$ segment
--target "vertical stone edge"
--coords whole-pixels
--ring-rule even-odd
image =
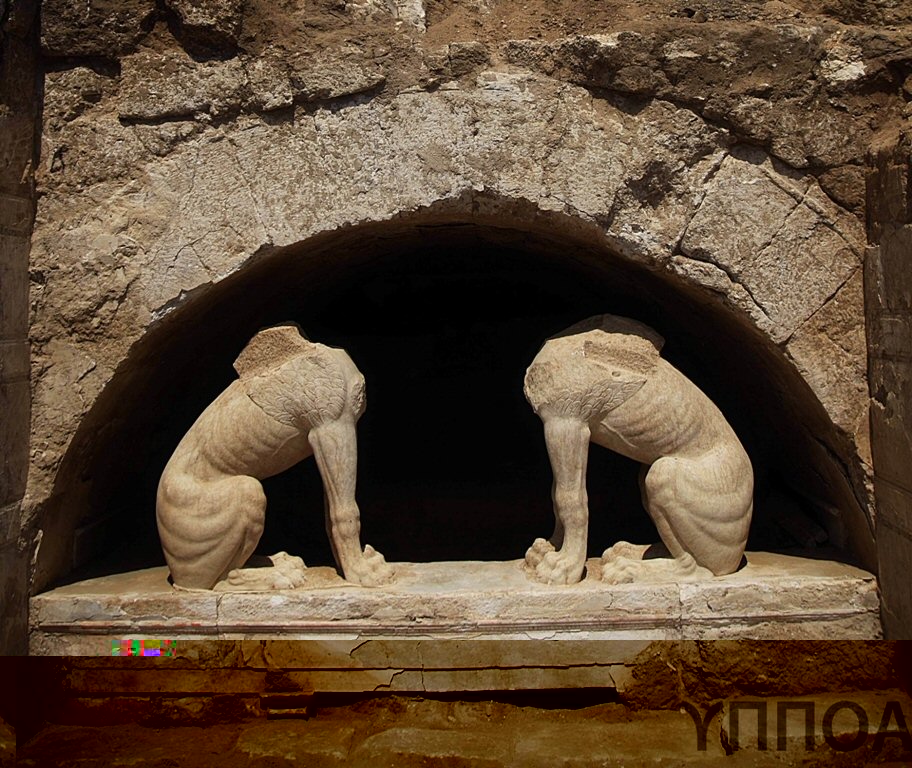
[[[912,481],[909,474],[912,455],[912,286],[912,125],[906,125],[871,148],[868,158],[867,203],[868,247],[865,264],[865,300],[871,404],[871,426],[875,497],[877,507],[876,538],[882,618],[887,639],[912,639],[912,594],[908,587],[908,575],[912,566]]]
[[[36,164],[40,109],[40,72],[38,26],[40,0],[8,0],[0,3],[0,413],[4,414],[0,420],[0,655],[23,654],[27,653],[29,541],[22,534],[21,505],[25,494],[29,453],[30,402],[28,325],[30,240],[35,210],[34,168]]]

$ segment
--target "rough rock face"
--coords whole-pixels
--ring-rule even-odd
[[[41,40],[44,53],[53,56],[73,57],[78,56],[116,57],[132,49],[150,28],[157,14],[155,0],[50,0],[42,2],[42,23]]]
[[[868,440],[861,268],[864,246],[864,153],[882,124],[901,119],[912,90],[902,90],[912,62],[912,16],[901,3],[801,2],[648,3],[382,2],[270,3],[265,0],[149,3],[135,0],[116,6],[55,0],[44,5],[42,43],[47,54],[68,58],[46,73],[40,207],[32,254],[33,423],[29,510],[40,519],[50,495],[66,492],[57,473],[78,427],[144,334],[261,255],[345,228],[445,209],[458,218],[486,217],[522,229],[529,206],[543,226],[563,226],[593,246],[647,269],[738,319],[788,370],[797,370],[824,409],[829,425],[808,418],[795,430],[844,474],[853,504],[867,508]],[[862,551],[871,535],[860,527],[851,534]]]
[[[177,15],[184,40],[197,47],[217,49],[221,48],[231,50],[236,44],[242,21],[242,0],[165,0],[165,5]]]

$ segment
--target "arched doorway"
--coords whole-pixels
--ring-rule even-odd
[[[40,590],[51,583],[163,563],[154,522],[154,490],[165,461],[195,417],[234,377],[231,363],[253,332],[277,322],[296,320],[313,340],[346,348],[367,378],[368,409],[359,427],[359,497],[365,539],[394,560],[518,559],[533,538],[550,532],[550,476],[539,423],[522,396],[522,374],[544,339],[581,318],[604,312],[637,317],[666,336],[665,355],[720,405],[750,453],[757,478],[757,509],[749,549],[792,549],[801,544],[783,523],[783,515],[799,516],[827,533],[822,551],[829,557],[869,563],[870,530],[844,461],[827,446],[835,444],[834,427],[817,398],[780,349],[743,318],[711,295],[659,271],[616,257],[605,246],[575,231],[524,221],[517,211],[483,215],[445,207],[384,223],[351,228],[263,254],[217,284],[200,291],[157,324],[134,347],[80,426],[57,476],[53,497],[42,510],[45,543],[39,551],[35,584]],[[311,461],[265,483],[269,506],[261,553],[285,549],[304,556],[308,564],[328,564],[332,558],[323,528],[321,485]],[[639,502],[634,463],[594,447],[590,464],[590,555],[621,539],[650,542],[656,536]]]

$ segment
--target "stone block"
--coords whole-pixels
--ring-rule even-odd
[[[453,42],[448,46],[446,59],[449,69],[449,76],[456,78],[461,77],[488,63],[490,54],[483,43],[476,41],[468,41],[464,42]]]
[[[766,157],[764,153],[754,150],[726,158],[709,184],[701,206],[690,223],[681,244],[681,249],[685,255],[717,264],[734,278],[744,273],[780,229],[797,206],[806,189],[806,183],[796,180],[793,189],[777,183],[763,172],[762,165]],[[719,221],[735,221],[737,226],[719,227]]]
[[[18,538],[20,527],[20,504],[17,502],[0,508],[0,546],[3,546]]]
[[[25,340],[28,332],[28,272],[29,244],[27,234],[12,233],[9,229],[0,225],[0,339],[9,340]],[[3,199],[0,195],[0,211],[3,206]],[[22,198],[10,198],[19,201]],[[14,216],[7,221],[12,222]]]
[[[743,637],[774,639],[806,638],[811,639],[862,639],[879,637],[877,584],[872,576],[851,566],[829,561],[808,561],[766,553],[747,553],[748,566],[730,577],[699,583],[681,585],[681,620],[684,637],[696,639]],[[800,570],[789,567],[789,560],[795,567],[801,562]]]
[[[0,112],[0,182],[0,189],[4,194],[4,204],[12,207],[0,216],[3,223],[0,232],[28,237],[31,222],[23,199],[28,200],[31,190],[31,172],[35,150],[35,134],[38,120],[35,113],[29,111],[30,105],[23,103],[20,111],[10,111],[10,107],[16,108],[9,103],[10,99],[0,91],[0,103],[5,103],[7,108]],[[15,77],[27,80],[18,70]]]
[[[151,29],[156,13],[156,0],[46,0],[42,4],[42,15],[41,44],[45,54],[53,56],[90,56],[115,57],[129,50]]]
[[[872,227],[875,242],[879,241],[884,227],[887,231],[912,220],[912,198],[908,195],[910,165],[905,159],[892,157],[890,151],[874,156],[874,166],[871,170],[867,190],[867,215]]]
[[[19,550],[15,539],[4,545],[0,545],[0,655],[18,655],[26,653],[28,627],[27,604],[27,578],[28,560],[24,553]]]
[[[912,430],[908,427],[912,419],[912,360],[875,358],[871,362],[871,390],[873,397],[871,409],[872,449],[876,476],[911,491],[912,481],[909,476],[909,468],[912,464]],[[895,331],[904,324],[899,318],[890,323]],[[881,318],[881,328],[885,324]]]
[[[220,599],[219,618],[222,633],[228,638],[254,632],[303,638],[326,632],[361,634],[370,627],[383,626],[385,635],[447,637],[455,628],[472,629],[476,636],[555,631],[584,632],[605,630],[605,616],[611,616],[611,631],[620,639],[663,639],[673,636],[678,600],[676,586],[670,584],[642,585],[634,589],[623,586],[613,591],[604,589],[599,581],[591,579],[569,588],[532,585],[525,577],[518,561],[409,564],[397,564],[398,579],[388,587],[371,590],[355,590],[340,581],[338,589],[279,593],[267,597],[269,604],[268,616],[262,610],[264,595],[226,591]]]
[[[167,581],[167,569],[156,568],[110,577],[102,577],[90,586],[78,583],[55,590],[57,599],[49,600],[38,598],[32,605],[30,614],[33,625],[43,627],[53,634],[61,629],[71,631],[74,626],[81,625],[88,629],[95,627],[117,636],[138,635],[142,637],[178,637],[187,632],[197,635],[214,636],[218,613],[218,595],[213,592],[180,592],[172,590]]]
[[[117,83],[114,78],[102,75],[87,67],[78,66],[60,71],[50,71],[45,74],[45,100],[43,106],[43,117],[47,131],[59,128],[61,124],[75,119],[112,94],[116,89]]]
[[[68,694],[64,704],[56,713],[57,722],[67,725],[90,726],[120,726],[133,723],[138,724],[174,727],[179,726],[184,727],[217,723],[232,723],[262,716],[259,694],[210,694],[204,693],[178,694],[124,694],[112,689],[103,692],[83,695],[78,690]]]
[[[375,63],[363,61],[363,52],[353,47],[337,50],[321,51],[312,57],[293,59],[290,75],[291,86],[296,97],[304,101],[330,100],[365,92],[381,87],[385,83],[386,75]]]
[[[20,236],[27,239],[30,231],[33,208],[32,201],[27,197],[6,193],[0,193],[0,232]]]
[[[240,109],[247,81],[243,67],[238,60],[198,62],[181,50],[173,50],[166,53],[138,53],[123,59],[118,112],[122,119],[137,121],[150,121],[168,118],[189,118],[198,113],[222,114]]]
[[[877,545],[880,568],[879,580],[882,597],[882,608],[885,634],[890,639],[912,640],[912,592],[909,588],[909,574],[912,569],[912,492],[895,486],[884,480],[874,478],[878,504]]]
[[[790,335],[837,291],[861,265],[860,244],[864,241],[848,242],[834,224],[838,217],[833,213],[826,215],[808,205],[802,204],[796,208],[769,243],[742,272],[745,284],[774,324],[774,339],[782,340]]]
[[[264,673],[259,671],[230,669],[190,670],[168,668],[168,660],[162,660],[158,666],[138,669],[130,660],[119,659],[122,668],[94,669],[72,669],[68,678],[69,691],[84,695],[96,695],[112,692],[134,695],[173,694],[206,694],[259,693],[265,690]]]
[[[490,667],[495,668],[559,667],[620,664],[631,661],[648,645],[650,641],[615,641],[611,643],[568,639],[562,641],[529,639],[519,640],[440,639],[430,643],[418,639],[376,640],[367,639],[354,641],[334,640],[303,643],[295,641],[269,640],[264,643],[241,643],[256,654],[248,656],[244,651],[245,665],[255,668],[321,669],[366,668],[406,668],[418,665],[425,670],[452,670]],[[194,646],[192,641],[179,647],[178,652],[184,659]]]
[[[681,241],[681,250],[688,257],[712,263],[720,268],[732,282],[743,287],[757,308],[752,312],[777,342],[786,339],[831,296],[861,266],[860,249],[864,241],[859,223],[833,204],[818,190],[813,189],[805,178],[774,173],[765,154],[754,150],[740,150],[725,160],[709,185],[704,199]],[[718,225],[722,220],[739,222],[737,227]]]
[[[172,591],[164,567],[75,583],[32,598],[32,647],[35,653],[64,653],[96,648],[107,656],[111,638],[127,636],[166,637],[188,640],[310,640],[313,644],[295,660],[294,651],[242,645],[251,670],[286,664],[308,670],[296,684],[305,689],[352,690],[394,685],[397,690],[487,685],[487,681],[471,683],[472,669],[521,670],[514,681],[518,687],[581,685],[584,681],[613,686],[613,667],[623,664],[649,640],[722,637],[875,639],[881,636],[874,576],[846,564],[763,553],[747,553],[748,566],[732,575],[699,582],[608,585],[592,577],[568,588],[535,584],[526,579],[518,562],[396,564],[401,580],[382,587],[363,589],[342,582],[331,568],[307,568],[307,573],[327,571],[333,576],[316,577],[322,588],[257,592]],[[626,641],[605,657],[601,640]],[[180,662],[190,669],[200,652],[191,648]],[[582,649],[577,657],[574,648],[545,642],[560,638]],[[370,641],[361,655],[354,646]],[[425,640],[445,641],[439,648]]]
[[[18,766],[38,767],[52,765],[72,765],[81,768],[105,768],[109,766],[139,766],[143,768],[164,768],[185,763],[187,757],[213,760],[229,751],[236,737],[236,731],[229,726],[190,727],[174,728],[158,731],[130,723],[126,723],[111,727],[95,727],[64,725],[52,725],[43,729],[20,750]]]
[[[859,268],[845,284],[817,311],[797,329],[787,344],[787,350],[804,378],[831,415],[836,424],[848,434],[854,436],[863,459],[870,465],[869,444],[869,395],[867,383],[863,280],[863,271]]]
[[[28,469],[29,449],[29,431],[30,391],[28,370],[29,360],[28,342],[0,342],[0,411],[4,418],[0,421],[0,506],[5,506],[18,502],[24,494]]]
[[[227,50],[233,49],[236,44],[238,35],[241,29],[243,0],[165,0],[165,5],[175,13],[178,19],[184,43],[190,47],[197,47]]]

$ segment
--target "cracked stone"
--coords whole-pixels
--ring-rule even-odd
[[[866,347],[865,326],[863,318],[864,303],[862,271],[859,267],[854,274],[824,306],[796,331],[787,346],[788,352],[820,400],[833,410],[836,425],[855,438],[861,458],[867,465],[871,464],[867,395]]]

